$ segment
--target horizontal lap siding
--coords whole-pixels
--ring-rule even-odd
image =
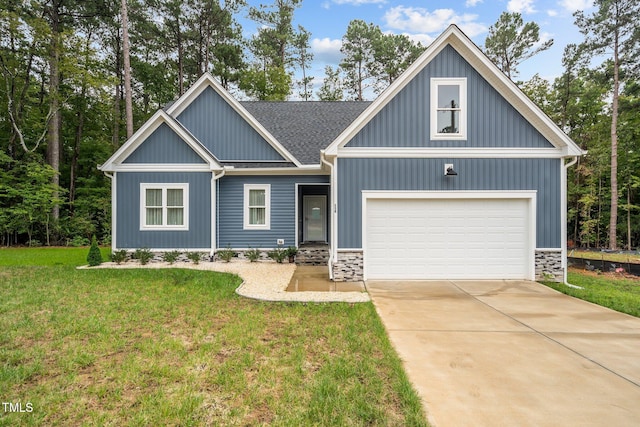
[[[537,190],[536,231],[536,248],[559,248],[561,235],[560,159],[349,159],[339,158],[338,163],[338,212],[339,248],[362,248],[362,190],[391,191],[508,191]],[[444,163],[453,163],[458,176],[452,177],[444,177]]]
[[[488,147],[519,147],[552,148],[551,144],[479,74],[451,47],[447,46],[348,143],[346,147],[463,147],[467,148]],[[432,77],[444,78],[467,77],[467,103],[468,107],[467,130],[467,141],[430,141],[430,81]]]
[[[285,246],[295,246],[295,232],[296,214],[295,210],[296,184],[329,183],[329,176],[227,176],[219,179],[218,196],[219,209],[218,228],[218,247],[230,246],[234,248],[269,248],[276,247],[277,239],[285,239]],[[271,184],[271,225],[270,230],[243,230],[244,184]]]
[[[132,173],[120,172],[116,174],[117,190],[117,205],[116,244],[118,248],[197,249],[210,248],[211,232],[211,193],[210,189],[211,173]],[[140,183],[189,183],[189,231],[140,231]]]

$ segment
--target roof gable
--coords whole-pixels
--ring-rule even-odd
[[[201,141],[204,146],[213,153],[222,162],[235,162],[239,161],[252,162],[290,162],[299,167],[299,162],[276,138],[218,83],[213,78],[209,73],[205,73],[187,92],[174,103],[167,108],[167,113],[176,119]]]
[[[159,110],[112,155],[99,169],[108,172],[127,170],[132,171],[146,169],[150,167],[160,170],[219,170],[223,168],[215,157],[191,134],[162,110]],[[157,150],[168,150],[161,152]]]
[[[554,148],[551,144],[452,47],[448,44],[373,117],[363,127],[345,146],[350,147],[456,147],[474,148],[491,147],[528,148]],[[432,140],[430,133],[431,89],[431,78],[461,78],[466,78],[467,137],[463,140]]]
[[[402,92],[446,49],[450,49],[456,52],[469,66],[471,70],[478,74],[494,92],[502,97],[512,110],[516,112],[526,121],[563,156],[577,156],[585,153],[509,79],[482,52],[457,26],[451,25],[443,34],[438,37],[416,61],[393,83],[347,128],[326,148],[325,154],[331,156],[337,155],[339,149],[343,148],[383,110],[390,104],[397,102],[396,97]],[[448,74],[446,77],[455,77]],[[430,141],[428,137],[425,141]]]
[[[182,163],[186,164],[191,163],[207,163],[192,148],[181,139],[179,135],[163,122],[146,138],[144,142],[135,149],[122,163],[132,163]]]

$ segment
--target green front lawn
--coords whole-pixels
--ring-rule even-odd
[[[298,304],[257,302],[239,297],[233,292],[241,280],[235,275],[189,270],[77,270],[72,266],[83,263],[88,249],[84,248],[82,257],[77,249],[42,249],[0,250],[0,398],[2,402],[31,403],[32,413],[11,413],[0,411],[0,426],[32,425],[336,425],[427,425],[419,398],[410,385],[372,304]]]
[[[577,289],[558,283],[547,282],[546,285],[569,295],[595,303],[612,309],[638,317],[640,317],[640,279],[619,277],[609,274],[584,273],[571,270],[568,274],[568,283],[584,288],[582,289]]]

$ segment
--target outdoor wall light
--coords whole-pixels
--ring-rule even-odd
[[[453,168],[453,164],[445,164],[444,167],[444,175],[447,176],[457,176],[458,174]]]

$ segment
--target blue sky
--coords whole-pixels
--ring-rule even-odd
[[[405,34],[414,40],[427,45],[451,24],[456,24],[479,46],[483,45],[490,26],[496,22],[503,11],[520,12],[526,22],[533,21],[539,24],[542,40],[554,39],[553,47],[522,63],[518,69],[520,74],[516,80],[527,80],[537,73],[542,77],[551,80],[562,73],[561,59],[564,48],[568,43],[579,43],[583,39],[574,23],[573,13],[577,10],[592,11],[592,0],[433,0],[425,1],[407,0],[303,0],[302,5],[296,10],[294,25],[301,25],[311,32],[311,46],[315,57],[310,74],[316,76],[314,89],[319,88],[323,78],[325,65],[337,65],[340,61],[341,40],[351,19],[360,19],[380,26],[383,32]],[[255,30],[248,21],[240,19],[247,37]],[[248,5],[270,4],[271,0],[248,0]]]

